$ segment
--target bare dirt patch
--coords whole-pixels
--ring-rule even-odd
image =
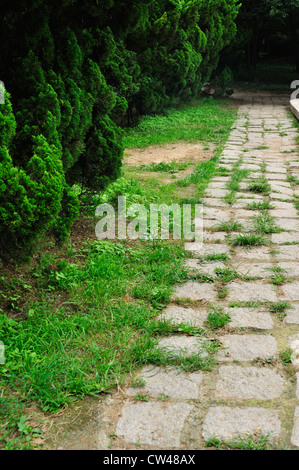
[[[142,149],[126,149],[124,154],[123,163],[130,166],[147,165],[152,163],[156,164],[160,163],[181,162],[192,162],[192,163],[210,160],[213,157],[215,145],[210,143],[207,145],[200,143],[196,144],[184,142],[179,142],[177,143],[160,146],[153,146]]]

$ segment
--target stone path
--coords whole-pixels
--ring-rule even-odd
[[[192,281],[177,287],[172,303],[162,315],[179,323],[185,321],[202,328],[213,308],[229,314],[230,323],[206,338],[208,344],[221,344],[221,349],[216,352],[216,363],[210,371],[203,370],[183,373],[172,368],[145,367],[141,372],[139,387],[127,386],[118,395],[107,398],[102,406],[105,413],[102,424],[106,435],[110,433],[112,449],[202,449],[206,441],[214,437],[229,441],[239,435],[269,435],[280,447],[299,448],[299,373],[295,373],[299,363],[299,213],[294,205],[299,192],[296,180],[299,176],[299,154],[296,140],[298,133],[292,125],[292,118],[287,108],[287,96],[251,96],[240,106],[238,116],[219,162],[218,176],[214,177],[205,193],[204,246],[193,243],[185,244],[191,258],[186,262],[191,272],[208,276],[209,282]],[[276,228],[263,235],[269,243],[251,247],[231,245],[223,222],[237,222],[243,225],[241,231],[229,234],[234,238],[241,234],[252,235],[258,215],[274,217],[270,224]],[[203,339],[190,336],[175,336],[161,339],[160,346],[174,353],[188,355],[200,352],[205,357],[211,353],[202,344]],[[226,269],[235,274],[234,278],[219,289],[216,269]],[[281,353],[291,353],[292,369],[283,362]],[[266,213],[256,206],[251,203],[272,203]],[[232,184],[242,170],[250,171],[233,186]],[[106,448],[110,443],[104,439],[99,447]],[[216,254],[219,259],[207,261]]]

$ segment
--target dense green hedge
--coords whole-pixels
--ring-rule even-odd
[[[150,113],[162,110],[170,104],[199,95],[203,83],[217,66],[220,52],[235,35],[235,19],[238,11],[237,0],[133,0],[100,2],[96,0],[3,0],[1,5],[0,36],[2,46],[0,50],[0,79],[6,84],[6,104],[0,106],[0,257],[6,261],[29,256],[38,239],[49,229],[53,230],[57,239],[61,241],[66,237],[78,213],[79,203],[71,187],[76,183],[99,192],[119,176],[123,151],[122,140],[122,117],[131,113]]]

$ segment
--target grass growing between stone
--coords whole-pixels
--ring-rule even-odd
[[[257,246],[266,245],[270,242],[269,241],[265,236],[259,234],[253,233],[244,233],[246,234],[241,234],[233,236],[229,238],[229,243],[233,246],[245,246],[250,247]]]
[[[219,308],[218,309],[214,308],[208,313],[208,317],[206,322],[206,326],[211,329],[213,330],[217,329],[222,328],[229,323],[231,319],[229,313],[225,313],[223,309]]]
[[[229,440],[222,440],[216,437],[212,437],[205,443],[205,447],[210,448],[215,448],[219,450],[245,450],[249,451],[266,450],[278,450],[280,447],[271,439],[270,435],[264,435],[261,433],[258,435],[241,435]]]
[[[219,156],[236,114],[236,110],[226,106],[224,101],[205,100],[180,110],[170,110],[165,116],[144,118],[138,128],[128,131],[124,145],[137,147],[183,140],[211,142],[217,145],[213,158],[209,161],[196,163],[192,174],[183,179],[164,182],[164,175],[172,177],[189,166],[184,163],[171,163],[128,168],[124,167],[121,177],[100,194],[81,193],[82,214],[73,238],[61,249],[48,241],[29,267],[8,271],[1,278],[0,340],[5,344],[5,365],[0,367],[0,449],[31,449],[37,436],[42,438],[42,431],[32,419],[30,411],[33,406],[45,414],[58,412],[79,398],[107,393],[127,376],[145,364],[176,365],[186,370],[209,370],[213,367],[215,354],[219,347],[215,342],[203,341],[201,353],[188,356],[163,350],[158,347],[158,338],[173,335],[186,335],[201,338],[204,331],[189,324],[175,324],[156,319],[170,300],[174,285],[185,282],[191,277],[184,265],[185,253],[182,241],[97,241],[94,234],[95,223],[94,212],[99,203],[111,203],[117,209],[118,196],[127,196],[127,208],[137,202],[148,208],[151,203],[172,205],[186,200],[186,189],[192,189],[192,204],[197,203],[215,172]],[[91,226],[92,236],[84,231],[87,225]]]

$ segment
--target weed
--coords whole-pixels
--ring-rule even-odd
[[[227,283],[239,277],[238,273],[233,269],[225,268],[217,268],[216,270],[215,268],[215,273],[217,276],[217,280],[223,283]]]
[[[131,382],[131,386],[134,388],[138,388],[143,387],[146,385],[146,381],[143,379],[139,377],[135,378],[132,378]]]
[[[148,402],[149,401],[149,397],[147,395],[143,394],[138,394],[136,395],[135,395],[134,399],[135,401],[139,401]]]
[[[229,292],[229,290],[227,286],[222,284],[223,283],[218,283],[217,285],[216,283],[217,294],[218,300],[226,298]]]
[[[243,230],[243,228],[242,224],[236,221],[230,220],[232,221],[224,222],[223,222],[217,226],[216,226],[215,230],[218,231],[234,232],[238,232]]]
[[[254,217],[253,222],[254,220],[254,227],[257,232],[268,234],[275,233],[281,233],[283,230],[274,223],[274,217],[270,216],[268,212],[267,211],[263,211],[262,213]]]
[[[158,401],[162,402],[167,401],[170,399],[170,396],[165,394],[159,394],[157,397]]]
[[[219,309],[213,308],[213,310],[212,311],[208,313],[208,317],[205,323],[207,327],[214,330],[214,329],[218,329],[224,327],[226,324],[230,322],[230,316],[227,312],[226,314],[223,309]]]
[[[292,363],[292,358],[293,352],[291,348],[288,348],[280,352],[280,358],[283,364],[287,365]]]
[[[204,260],[209,261],[226,261],[228,258],[229,257],[227,253],[211,253],[213,254],[206,255],[204,258]]]
[[[267,196],[271,193],[271,187],[269,183],[268,183],[266,179],[259,179],[261,180],[257,180],[250,183],[248,189],[251,192],[264,195]]]
[[[286,271],[280,267],[275,267],[273,268],[269,268],[269,270],[273,272],[270,282],[275,285],[279,285],[283,284],[288,281],[288,279],[284,274]]]
[[[260,202],[259,201],[257,202],[248,203],[245,208],[248,210],[256,211],[257,210],[262,210],[260,211],[275,209],[275,205],[274,207],[269,201],[266,201]]]
[[[263,236],[259,234],[251,233],[247,233],[249,234],[242,234],[234,236],[229,239],[229,243],[233,246],[257,246],[266,245],[269,243],[268,239]]]
[[[286,314],[285,311],[291,307],[290,303],[286,301],[282,301],[282,302],[275,303],[271,303],[269,306],[270,313],[279,314],[279,318],[282,319],[284,318]]]
[[[193,163],[183,162],[176,162],[174,161],[169,163],[161,162],[157,164],[153,163],[146,165],[141,165],[141,166],[137,168],[142,171],[159,172],[164,172],[173,174],[186,169],[190,167]]]
[[[261,434],[257,435],[240,435],[233,439],[228,441],[222,440],[216,437],[212,437],[205,443],[205,447],[214,447],[220,450],[273,450],[278,448],[277,444],[270,440],[270,435],[268,434],[266,435]]]

